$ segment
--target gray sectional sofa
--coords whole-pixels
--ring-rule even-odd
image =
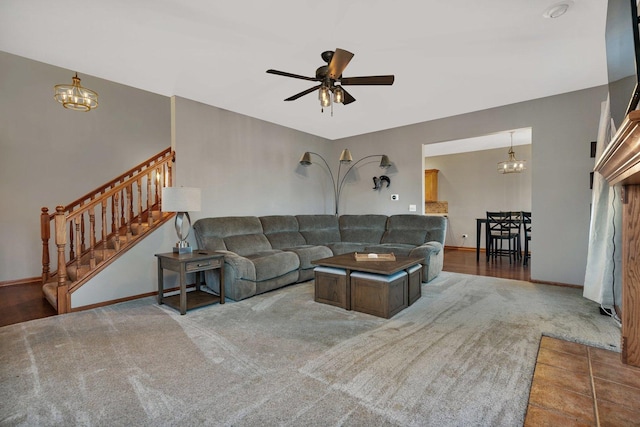
[[[436,277],[442,270],[444,253],[443,247],[446,233],[446,218],[439,216],[401,215],[344,215],[337,217],[333,215],[279,215],[275,216],[243,216],[204,218],[196,221],[193,227],[199,249],[223,252],[225,256],[224,276],[225,296],[233,300],[240,300],[291,284],[311,280],[314,275],[312,261],[349,252],[393,253],[397,255],[420,256],[423,260],[423,279],[426,283]],[[217,274],[210,271],[205,274],[207,285],[217,293],[220,285]]]

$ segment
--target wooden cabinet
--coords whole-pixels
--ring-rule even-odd
[[[433,202],[438,200],[438,169],[429,169],[425,171],[424,179],[425,189],[425,202]]]

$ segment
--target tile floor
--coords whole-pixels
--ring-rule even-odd
[[[531,388],[524,426],[640,426],[640,369],[622,364],[619,353],[547,337],[542,337]]]

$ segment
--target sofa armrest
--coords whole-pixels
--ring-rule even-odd
[[[428,282],[439,275],[443,268],[444,254],[443,245],[439,242],[435,241],[431,241],[418,246],[410,251],[410,256],[418,256],[423,258],[423,281]]]
[[[435,241],[431,241],[416,247],[410,251],[410,256],[429,256],[432,254],[436,254],[443,250],[443,245],[439,242]]]
[[[254,263],[249,259],[230,251],[219,250],[218,253],[224,253],[225,271],[225,282],[235,282],[235,280],[241,279],[256,280],[256,273]]]
[[[224,255],[224,263],[223,267],[224,273],[224,277],[225,297],[236,301],[255,294],[255,281],[256,275],[255,266],[252,261],[233,252],[225,250],[215,251]],[[215,292],[219,292],[220,286],[219,274],[211,269],[205,272],[205,278],[206,286]]]

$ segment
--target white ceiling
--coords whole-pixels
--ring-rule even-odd
[[[167,96],[176,95],[331,139],[341,138],[606,84],[607,80],[604,33],[607,0],[577,0],[564,16],[555,19],[543,18],[544,11],[557,0],[400,0],[395,2],[378,0],[239,0],[231,1],[209,0],[1,0],[0,5],[0,50],[79,72],[83,85],[91,89],[91,75]],[[315,92],[290,103],[282,100],[315,85],[311,82],[264,73],[269,68],[310,76],[323,64],[320,53],[338,47],[355,53],[343,76],[395,74],[394,86],[350,86],[348,90],[358,101],[346,106],[336,105],[333,116],[327,110],[322,114]]]
[[[423,144],[423,157],[430,157],[446,155],[493,149],[514,146],[528,145],[532,143],[532,128],[517,129],[469,138],[428,144]]]

